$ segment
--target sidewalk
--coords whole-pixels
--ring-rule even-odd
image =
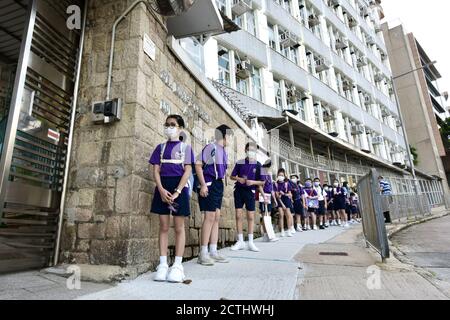
[[[366,248],[362,233],[362,228],[357,228],[344,233],[322,244],[308,245],[296,256],[296,260],[303,265],[304,269],[298,277],[298,298],[302,300],[328,299],[335,300],[362,300],[366,299],[379,300],[395,300],[399,299],[418,300],[428,300],[433,299],[446,300],[450,298],[444,294],[444,290],[439,290],[427,274],[411,265],[400,262],[392,253],[390,258],[382,265],[380,256],[373,250]],[[396,224],[388,227],[389,234],[406,226],[406,224]],[[346,256],[333,256],[319,255],[328,252],[340,252]],[[373,276],[374,272],[379,274],[379,285],[377,289],[377,278]],[[437,213],[433,218],[439,218],[443,213]],[[391,245],[391,250],[398,251],[395,247]],[[368,281],[369,277],[373,281]]]
[[[276,243],[263,243],[257,240],[257,245],[262,252],[256,253],[247,251],[233,252],[228,248],[220,251],[231,259],[230,263],[207,267],[197,264],[196,259],[184,264],[185,272],[188,279],[193,279],[190,285],[182,284],[157,283],[152,280],[153,274],[146,274],[130,282],[122,283],[111,289],[81,297],[80,299],[110,299],[114,300],[125,299],[151,300],[155,299],[166,300],[218,300],[222,299],[257,300],[291,300],[296,298],[297,277],[300,271],[299,264],[294,258],[299,251],[307,244],[317,244],[332,239],[346,230],[340,227],[334,227],[324,231],[313,231],[298,233],[293,238],[285,238]]]

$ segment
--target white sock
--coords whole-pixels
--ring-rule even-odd
[[[210,254],[215,255],[217,255],[217,244],[212,244],[209,246],[210,252]]]
[[[238,237],[238,241],[240,242],[244,242],[244,239],[243,234],[239,234]]]
[[[249,242],[253,242],[254,238],[254,235],[253,234],[249,234],[248,237]]]
[[[205,256],[206,255],[208,254],[208,246],[201,246],[201,255]]]
[[[182,261],[183,257],[175,257],[175,260],[174,265],[180,265],[180,266],[182,265]]]
[[[160,256],[160,265],[164,265],[167,264],[167,256]]]

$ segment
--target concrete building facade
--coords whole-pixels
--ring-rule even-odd
[[[405,75],[409,71],[421,68],[433,62],[413,34],[406,32],[404,26],[400,25],[389,28],[388,24],[383,24],[383,30],[394,76],[400,76],[394,80],[398,92],[401,111],[403,115],[408,138],[411,146],[417,149],[418,157],[418,169],[447,181],[446,175],[442,160],[446,153],[439,129],[449,115],[437,83],[441,76],[435,65],[430,66]]]

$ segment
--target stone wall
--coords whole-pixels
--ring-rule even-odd
[[[106,95],[107,71],[112,23],[132,2],[123,0],[91,0],[89,8],[79,98],[78,113],[74,134],[73,154],[70,165],[69,185],[65,211],[61,247],[61,261],[67,263],[119,266],[127,270],[128,275],[133,276],[153,268],[159,260],[158,239],[159,217],[150,214],[150,206],[155,186],[152,170],[147,161],[157,144],[163,142],[163,126],[166,116],[160,109],[162,99],[171,105],[171,113],[183,114],[185,104],[161,79],[161,71],[168,71],[177,83],[182,84],[186,89],[211,117],[209,125],[191,110],[193,116],[188,119],[190,129],[200,125],[202,133],[208,128],[214,128],[223,123],[236,127],[235,123],[210,97],[169,50],[166,44],[166,33],[141,3],[119,26],[116,43],[112,97],[124,99],[123,116],[120,122],[110,125],[93,125],[91,117],[91,104],[96,101],[104,100]],[[185,257],[192,258],[198,254],[199,235],[202,219],[197,203],[197,196],[194,194],[192,204],[193,214],[187,222],[187,247]],[[224,201],[223,218],[220,231],[220,246],[235,240],[235,223],[231,184],[229,183]],[[146,32],[156,45],[156,60],[152,61],[143,51],[143,39]],[[174,231],[170,232],[171,256],[174,251]],[[195,151],[200,152],[201,143],[196,143]]]

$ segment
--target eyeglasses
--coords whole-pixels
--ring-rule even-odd
[[[178,128],[179,126],[178,124],[174,123],[166,123],[162,126],[164,126],[164,128]]]

